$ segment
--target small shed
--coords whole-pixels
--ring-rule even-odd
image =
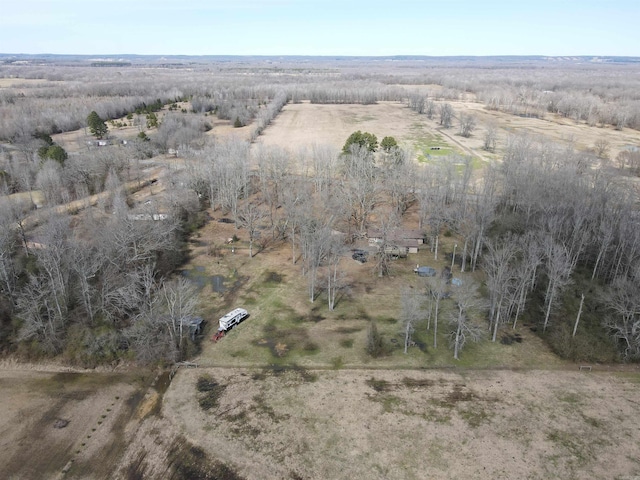
[[[189,316],[181,319],[181,324],[183,328],[188,328],[189,336],[193,342],[194,338],[202,332],[203,317],[195,317]]]

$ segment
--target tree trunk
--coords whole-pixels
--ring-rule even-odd
[[[543,328],[543,333],[547,331],[546,330],[548,323],[552,304],[555,293],[555,288],[552,288],[551,290],[549,299],[546,311],[544,323]]]
[[[593,269],[591,280],[595,280],[594,279],[596,275],[599,264],[603,255],[604,250],[602,249],[600,250]]]
[[[499,323],[500,315],[500,309],[498,309],[496,316],[495,322],[493,326],[492,342],[495,342],[497,337],[497,332]]]
[[[292,226],[291,235],[292,258],[292,264],[294,264],[294,266],[296,262],[295,243],[295,226]]]
[[[517,321],[519,317],[520,312],[524,303],[525,298],[525,293],[527,289],[527,285],[526,282],[522,284],[519,297],[518,305],[517,307],[513,325],[513,329],[516,329]]]
[[[459,319],[457,327],[454,345],[454,359],[459,360],[459,346],[461,330],[461,324],[460,319]]]
[[[482,240],[484,228],[481,228],[478,234],[473,253],[472,262],[472,271],[475,271],[477,263],[477,261],[480,251],[482,243]]]
[[[465,267],[467,254],[468,238],[465,238],[461,267],[461,272],[463,272],[465,271]]]
[[[410,337],[411,322],[407,321],[405,332],[404,352],[404,354],[407,354],[409,341]]]
[[[583,307],[584,299],[585,297],[583,293],[581,295],[581,300],[578,313],[576,319],[573,330],[572,337],[575,337],[577,330],[582,311]]]
[[[440,298],[438,298],[435,303],[434,325],[434,348],[437,348],[437,335],[438,319],[439,299]]]

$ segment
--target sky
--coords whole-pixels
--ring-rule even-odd
[[[0,9],[0,53],[105,55],[110,54],[181,55],[295,55],[356,56],[422,55],[437,56],[463,55],[640,56],[640,0],[341,0],[3,0]]]

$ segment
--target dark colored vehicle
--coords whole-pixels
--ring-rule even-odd
[[[426,266],[422,266],[424,267],[418,267],[413,271],[416,273],[420,276],[423,277],[431,277],[435,276],[437,272],[434,268]]]
[[[354,253],[352,254],[352,258],[360,263],[364,263],[367,262],[368,256],[368,252],[364,250],[354,250]]]

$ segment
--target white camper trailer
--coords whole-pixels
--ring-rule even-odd
[[[248,316],[248,312],[244,309],[240,308],[236,308],[219,319],[219,327],[218,331],[226,331],[238,324]]]

